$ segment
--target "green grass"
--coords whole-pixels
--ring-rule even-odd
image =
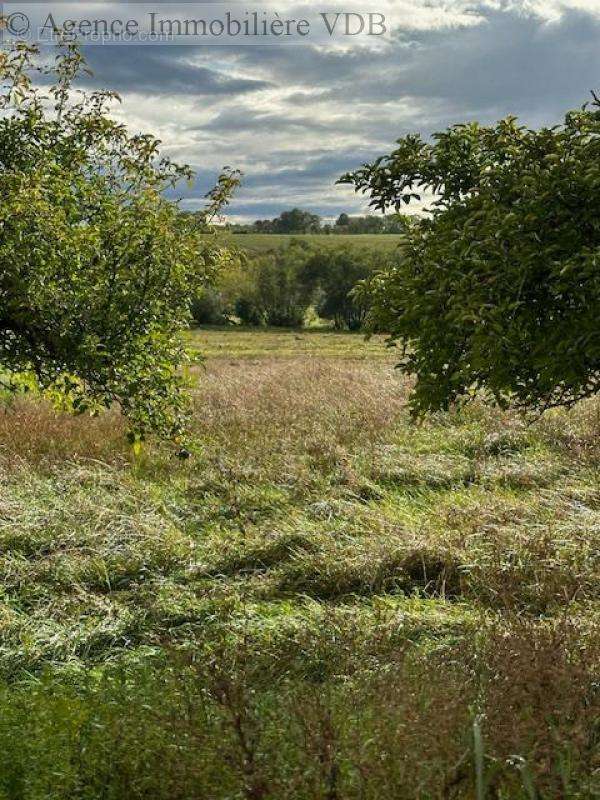
[[[234,244],[238,248],[253,254],[258,254],[287,248],[292,240],[299,240],[308,242],[322,248],[333,248],[342,246],[367,249],[386,253],[395,251],[404,237],[400,234],[369,234],[355,235],[343,234],[335,235],[305,234],[295,235],[273,234],[232,234],[222,233],[223,239]]]
[[[271,328],[264,331],[258,331],[254,328],[205,326],[194,330],[188,339],[191,352],[207,359],[228,359],[232,361],[243,359],[285,358],[304,359],[314,356],[322,358],[357,360],[371,359],[393,359],[394,349],[386,348],[384,337],[374,336],[368,339],[363,336],[341,332],[305,329],[297,330]]]
[[[227,330],[192,331],[188,343],[208,360],[190,371],[194,408],[190,461],[180,462],[168,446],[150,445],[136,459],[128,449],[116,414],[93,420],[60,416],[36,400],[20,399],[0,412],[0,674],[0,798],[292,798],[302,800],[474,797],[473,720],[479,715],[484,754],[477,756],[489,797],[531,797],[531,780],[542,797],[589,797],[596,790],[600,580],[600,406],[592,400],[569,413],[555,411],[534,424],[480,404],[413,425],[406,409],[407,387],[382,341],[346,333]]]

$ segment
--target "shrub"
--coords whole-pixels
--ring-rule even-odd
[[[363,325],[367,316],[368,305],[363,298],[353,296],[352,291],[360,281],[365,280],[373,271],[377,262],[371,254],[358,250],[341,249],[337,250],[323,250],[315,254],[304,264],[300,274],[301,280],[309,292],[313,292],[316,298],[316,311],[320,317],[333,321],[337,329],[359,330]]]
[[[255,257],[247,266],[248,283],[236,303],[236,312],[241,319],[248,324],[263,324],[284,327],[301,327],[312,296],[299,279],[299,272],[312,251],[304,242],[292,242],[287,249]]]
[[[182,429],[185,404],[178,372],[184,353],[179,333],[189,320],[189,295],[210,283],[224,256],[199,222],[178,213],[177,206],[164,199],[164,190],[193,175],[187,166],[180,166],[159,155],[158,141],[149,135],[131,135],[109,116],[109,104],[117,96],[110,92],[75,94],[71,85],[85,65],[79,51],[73,46],[63,47],[53,68],[39,67],[37,49],[21,43],[0,54],[0,108],[0,195],[0,366],[8,377],[30,372],[42,389],[68,397],[72,410],[94,412],[117,403],[127,417],[133,439],[151,432],[176,437]],[[204,223],[226,202],[238,176],[227,173],[210,195]],[[54,78],[47,97],[32,81],[40,70]]]
[[[257,306],[254,300],[247,296],[243,296],[238,298],[235,305],[235,312],[241,321],[243,323],[247,325],[259,326],[264,324],[264,318],[261,311]]]
[[[489,128],[475,123],[455,126],[435,135],[431,144],[414,135],[401,139],[395,152],[340,179],[371,195],[371,205],[381,209],[409,204],[427,189],[437,196],[430,216],[408,227],[402,261],[377,274],[361,294],[372,302],[371,327],[389,332],[402,348],[401,369],[418,377],[412,400],[415,412],[440,409],[483,388],[500,404],[539,409],[572,404],[600,389],[600,272],[598,268],[600,253],[600,102],[591,105],[567,114],[561,126],[534,131],[521,127],[510,117]]]
[[[219,292],[211,288],[207,288],[192,301],[191,308],[192,319],[196,324],[215,325],[223,325],[228,323],[228,316],[221,296]]]

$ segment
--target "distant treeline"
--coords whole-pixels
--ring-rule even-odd
[[[344,246],[324,248],[302,239],[292,239],[288,246],[257,255],[244,254],[240,259],[233,259],[228,269],[221,271],[215,286],[208,288],[195,298],[192,307],[193,318],[197,324],[225,324],[234,323],[259,326],[301,327],[309,322],[326,321],[337,329],[358,330],[363,326],[367,313],[367,304],[354,298],[352,291],[359,282],[365,280],[391,256],[384,252]]]
[[[227,225],[229,230],[236,233],[291,234],[401,234],[406,230],[407,216],[400,214],[392,214],[385,216],[350,216],[344,212],[340,215],[334,224],[324,223],[321,217],[306,210],[295,208],[289,211],[285,211],[273,219],[259,220],[247,225]]]

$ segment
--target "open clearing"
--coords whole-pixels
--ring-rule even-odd
[[[258,234],[222,233],[223,238],[228,244],[232,243],[238,248],[252,254],[259,254],[287,248],[292,241],[302,241],[317,246],[321,249],[344,247],[366,249],[378,252],[394,252],[402,242],[403,238],[402,234],[334,234],[330,235],[316,234]]]
[[[591,401],[570,412],[554,412],[532,424],[480,404],[413,425],[406,410],[406,387],[382,341],[348,334],[202,329],[190,339],[209,358],[189,371],[194,387],[193,458],[181,463],[168,448],[148,446],[136,460],[128,449],[116,414],[94,420],[57,415],[38,401],[22,398],[0,411],[0,566],[2,584],[0,668],[6,684],[1,703],[0,766],[24,791],[6,797],[383,798],[404,787],[402,797],[472,797],[471,747],[473,714],[480,713],[490,772],[512,797],[525,796],[523,771],[505,760],[518,753],[549,796],[590,797],[596,777],[598,623],[600,532],[600,404]],[[101,752],[110,753],[110,771],[85,777],[96,793],[76,795],[87,763],[102,764]],[[163,699],[147,709],[145,691]]]

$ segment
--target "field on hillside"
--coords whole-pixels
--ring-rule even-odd
[[[403,238],[401,234],[362,234],[357,235],[341,234],[330,235],[310,234],[287,235],[283,234],[240,234],[222,233],[223,240],[234,244],[238,248],[253,254],[259,254],[274,250],[286,249],[292,240],[300,240],[308,242],[320,248],[333,248],[342,246],[386,252],[392,252],[399,246]]]
[[[286,328],[272,328],[265,330],[255,328],[205,327],[194,329],[188,340],[190,353],[209,360],[220,358],[239,359],[277,359],[293,357],[297,363],[315,357],[338,360],[342,359],[357,360],[377,360],[393,357],[393,351],[386,347],[384,337],[374,335],[368,339],[364,336],[347,332],[325,331],[309,328],[298,330]]]
[[[349,334],[218,329],[193,331],[189,344],[208,358],[191,369],[194,415],[189,460],[179,461],[171,447],[148,444],[137,458],[128,448],[116,413],[94,419],[60,416],[36,399],[21,397],[0,408],[0,672],[0,798],[199,798],[262,800],[381,800],[385,798],[588,798],[600,794],[598,669],[600,665],[600,403],[592,401],[531,423],[481,404],[412,424],[406,409],[407,387],[382,341]]]

